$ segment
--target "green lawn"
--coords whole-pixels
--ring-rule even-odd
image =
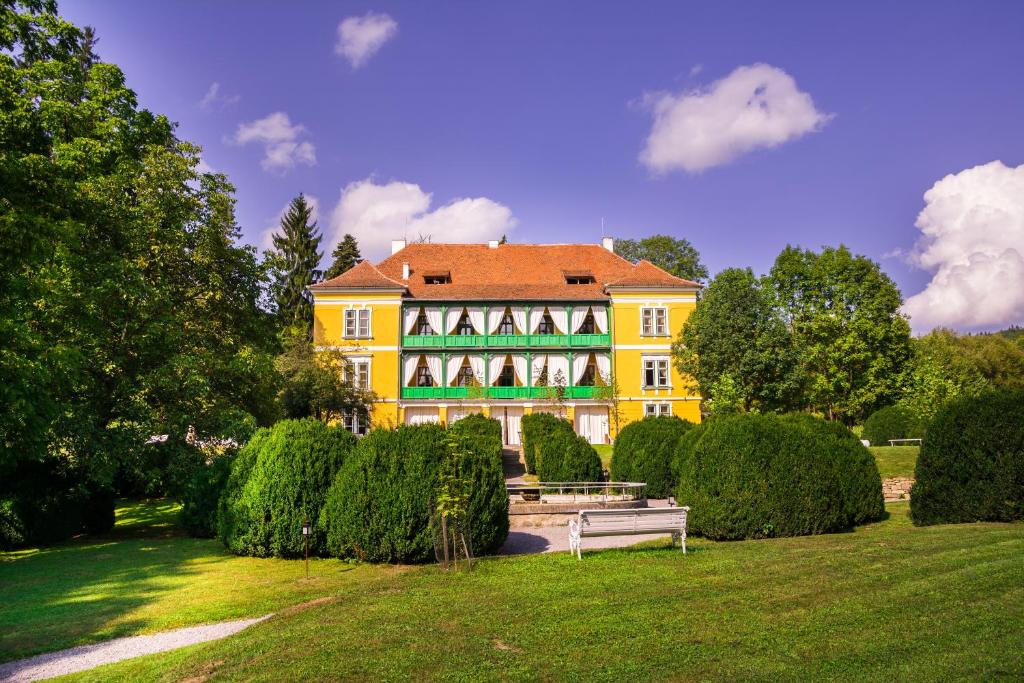
[[[121,636],[269,613],[320,596],[341,586],[368,585],[396,573],[398,569],[353,565],[334,560],[311,561],[313,577],[306,581],[302,562],[234,557],[215,541],[183,537],[175,525],[178,506],[160,501],[124,505],[117,510],[117,525],[108,537],[67,543],[43,549],[0,553],[0,661]]]
[[[327,680],[350,678],[481,680],[582,679],[617,680],[774,679],[915,680],[1024,677],[1024,524],[979,524],[915,528],[908,522],[906,504],[890,504],[891,518],[848,534],[721,544],[692,538],[687,557],[657,541],[644,548],[586,553],[581,563],[563,554],[482,560],[471,573],[446,573],[435,567],[406,568],[354,566],[332,561],[315,562],[315,580],[301,580],[302,562],[227,557],[213,542],[174,538],[72,544],[51,550],[6,555],[0,569],[5,598],[0,617],[4,656],[129,633],[276,611],[279,615],[232,638],[105,667],[77,676],[84,680],[278,679]],[[281,612],[283,605],[327,600]]]
[[[905,477],[913,477],[916,462],[920,448],[916,446],[875,446],[868,449],[874,454],[882,478]]]
[[[601,459],[603,468],[610,469],[611,459],[613,451],[613,446],[606,444],[598,444],[593,446],[597,452]]]

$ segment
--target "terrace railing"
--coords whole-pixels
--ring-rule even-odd
[[[606,333],[594,334],[549,334],[505,335],[402,335],[402,348],[444,349],[455,348],[567,348],[608,347],[611,343],[611,335]]]
[[[428,387],[401,387],[401,399],[544,399],[551,398],[553,387],[510,387],[498,386],[470,388],[466,387],[451,387],[432,386]],[[598,398],[602,396],[602,391],[607,393],[607,387],[587,386],[564,387],[564,397],[576,399]]]
[[[506,487],[512,502],[564,502],[585,500],[596,501],[629,501],[646,499],[646,483],[640,482],[539,482],[535,483],[507,484]]]

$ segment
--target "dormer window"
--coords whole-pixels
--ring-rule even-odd
[[[594,284],[596,280],[593,274],[589,271],[563,271],[563,273],[566,283],[570,285],[579,285]]]
[[[423,274],[425,284],[429,285],[450,284],[452,280],[451,281],[450,271],[430,271]]]

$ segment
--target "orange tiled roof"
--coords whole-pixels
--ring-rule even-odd
[[[610,297],[605,286],[689,289],[699,287],[697,283],[675,277],[645,260],[635,265],[599,245],[583,244],[504,244],[493,248],[486,244],[449,244],[415,243],[378,263],[376,268],[365,261],[337,278],[314,285],[310,289],[341,287],[385,287],[406,286],[410,297],[425,300],[600,300]],[[595,283],[570,285],[566,281],[566,273],[585,273],[594,275]],[[423,275],[450,272],[451,284],[425,284]],[[410,278],[402,280],[404,262],[410,265]]]
[[[311,285],[309,289],[347,288],[362,289],[393,289],[398,288],[405,289],[406,285],[401,282],[392,279],[386,276],[368,260],[364,260],[335,278]]]

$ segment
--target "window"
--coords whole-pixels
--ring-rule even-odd
[[[497,329],[497,334],[502,335],[511,335],[515,334],[515,329],[513,319],[511,314],[506,313],[502,319]]]
[[[436,271],[434,272],[427,272],[423,274],[425,284],[429,285],[450,284],[451,282],[450,271]]]
[[[357,412],[348,412],[343,415],[343,424],[344,428],[356,435],[361,436],[367,434],[369,430],[369,422],[368,418],[365,414],[361,414]]]
[[[435,335],[436,333],[428,321],[425,313],[421,312],[414,327],[414,334],[419,335]]]
[[[595,278],[592,272],[581,270],[579,271],[563,271],[563,275],[567,284],[572,285],[582,285],[595,283]]]
[[[353,388],[360,389],[369,389],[370,385],[370,362],[367,360],[355,360],[350,362],[346,369],[346,373],[352,373],[346,378],[350,378]]]
[[[667,402],[661,403],[644,403],[644,417],[661,416],[671,416],[671,404]]]
[[[545,312],[538,326],[537,333],[540,334],[555,334],[555,328],[553,320],[549,313]]]
[[[474,335],[476,332],[471,322],[467,313],[464,313],[458,323],[455,332],[458,335]]]
[[[596,333],[595,321],[592,313],[588,312],[586,317],[577,331],[578,334],[592,334]]]
[[[643,386],[646,388],[660,388],[669,386],[668,358],[645,358],[643,362]]]
[[[513,366],[509,365],[504,365],[494,385],[496,386],[509,387],[515,386],[515,379]]]
[[[465,364],[458,372],[454,380],[454,386],[464,387],[473,386],[476,384],[476,379],[471,367]]]
[[[592,364],[587,366],[581,376],[575,382],[576,386],[595,386],[596,370],[595,366]]]
[[[344,337],[349,338],[366,338],[370,337],[370,309],[362,308],[364,309],[346,309],[345,316]]]
[[[642,336],[668,336],[667,313],[667,309],[663,307],[645,307],[641,309],[642,313]]]
[[[416,386],[421,387],[430,387],[434,386],[434,380],[427,366],[426,365],[422,365],[417,368],[416,375]]]

